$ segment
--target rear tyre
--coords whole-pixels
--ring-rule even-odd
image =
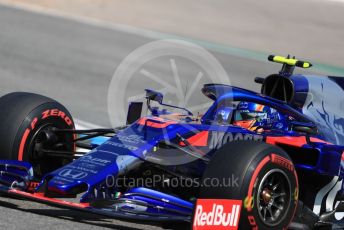
[[[298,181],[296,172],[293,163],[285,152],[280,148],[263,143],[243,141],[237,141],[224,146],[216,153],[205,171],[203,178],[203,183],[212,179],[221,182],[236,179],[237,183],[226,183],[226,186],[221,186],[213,187],[203,186],[200,190],[200,194],[199,199],[230,199],[242,201],[242,206],[239,224],[239,229],[287,229],[294,216],[298,201]]]
[[[36,94],[21,92],[16,92],[5,95],[0,98],[0,159],[4,159],[26,161],[30,162],[33,166],[35,175],[38,179],[45,174],[58,168],[71,161],[71,158],[67,158],[47,156],[44,150],[73,151],[75,147],[73,141],[74,137],[73,134],[56,134],[51,130],[56,129],[74,129],[74,123],[70,114],[66,108],[54,100],[50,98]]]

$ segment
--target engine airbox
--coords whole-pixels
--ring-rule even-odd
[[[301,75],[295,75],[288,77],[282,76],[278,74],[274,74],[267,77],[264,81],[262,86],[261,93],[267,96],[286,102],[293,107],[301,109],[303,106],[306,100],[308,92],[308,84],[306,79]]]

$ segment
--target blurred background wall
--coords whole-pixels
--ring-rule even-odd
[[[208,41],[252,50],[284,55],[289,54],[326,64],[344,67],[344,0],[262,0],[258,1],[250,0],[175,0],[171,1],[153,0],[72,0],[0,0],[0,2],[21,3],[62,11],[70,14],[95,18],[112,22],[118,24],[123,24]]]

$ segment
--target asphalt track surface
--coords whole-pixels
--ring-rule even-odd
[[[76,118],[102,126],[110,126],[107,108],[107,91],[114,72],[121,61],[135,49],[153,40],[138,34],[128,33],[109,28],[82,23],[67,19],[53,17],[7,7],[0,5],[0,95],[15,91],[24,91],[40,93],[56,99],[66,106]],[[158,227],[137,224],[104,218],[97,216],[63,209],[53,208],[48,206],[20,200],[15,200],[5,197],[0,197],[0,229],[99,229],[103,228],[124,229],[159,229]],[[254,77],[258,75],[262,76],[278,71],[279,66],[266,62],[262,62],[221,53],[211,52],[223,66],[230,77],[232,84],[243,87],[258,90],[259,86],[253,83]],[[159,71],[167,71],[163,65],[157,63],[151,65]],[[143,90],[144,82],[138,81],[132,86]]]

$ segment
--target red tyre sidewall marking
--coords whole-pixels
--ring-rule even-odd
[[[51,116],[60,117],[69,127],[73,127],[73,123],[71,119],[63,112],[58,109],[49,109],[42,112],[42,120],[47,118]],[[29,135],[31,131],[35,129],[35,126],[36,124],[39,120],[36,116],[31,122],[30,126],[31,127],[26,129],[20,142],[20,145],[18,153],[18,159],[19,161],[23,161],[23,156],[24,152],[25,144]],[[74,143],[74,149],[76,149],[76,145]],[[74,133],[74,138],[76,138],[76,136]]]
[[[271,156],[266,156],[259,164],[255,170],[252,177],[249,185],[248,196],[246,197],[251,198],[252,198],[253,189],[255,181],[259,173],[264,166],[271,160],[270,157]],[[299,187],[298,183],[298,179],[296,171],[294,167],[292,167],[292,171],[294,174],[294,175],[296,182],[296,186],[297,192]],[[297,200],[295,200],[295,207],[293,211],[293,215],[291,216],[294,217],[297,209]],[[289,161],[289,160],[280,156],[277,156],[281,159],[283,158],[284,162],[287,162],[291,164],[292,165],[291,161]],[[276,158],[277,154],[271,154],[271,155],[275,160]],[[292,218],[291,219],[286,228],[284,228],[285,230],[289,226],[292,221],[293,218]],[[248,212],[251,212],[253,208],[249,207],[247,209]],[[290,170],[291,170],[291,167],[285,167]],[[250,223],[251,223],[252,220],[249,219]],[[257,226],[252,226],[255,227]]]
[[[261,170],[270,160],[270,156],[266,156],[258,165],[254,172],[249,185],[248,193],[247,198],[253,202],[253,196],[252,196],[254,184],[258,175]],[[258,229],[258,226],[256,224],[256,222],[254,216],[250,215],[248,217],[249,222],[251,226],[254,230]],[[250,212],[252,211],[253,205],[250,205],[246,207],[247,211]]]
[[[295,168],[294,169],[294,175],[296,182],[296,191],[293,192],[296,192],[297,190],[297,198],[294,196],[295,207],[293,213],[292,217],[290,221],[285,229],[289,229],[288,228],[292,221],[296,213],[296,212],[298,205],[299,188],[298,178]]]
[[[297,200],[298,200],[295,194],[296,193],[298,194],[299,185],[298,184],[298,177],[294,166],[290,160],[283,157],[275,154],[271,154],[272,160],[272,162],[286,168],[291,171],[294,175],[296,184],[296,189],[294,192],[293,199],[294,197],[295,207],[293,211],[293,215],[292,216],[294,217],[296,212],[298,203]],[[287,229],[291,222],[292,222],[292,218],[291,221],[290,221],[285,229]]]
[[[270,160],[270,156],[266,156],[258,165],[254,172],[250,182],[248,192],[248,196],[246,197],[252,198],[253,189],[255,181],[258,175],[261,170]]]
[[[19,161],[23,161],[23,155],[25,144],[27,140],[27,136],[28,137],[31,130],[28,127],[25,131],[20,143],[20,146],[18,155],[18,159]]]

